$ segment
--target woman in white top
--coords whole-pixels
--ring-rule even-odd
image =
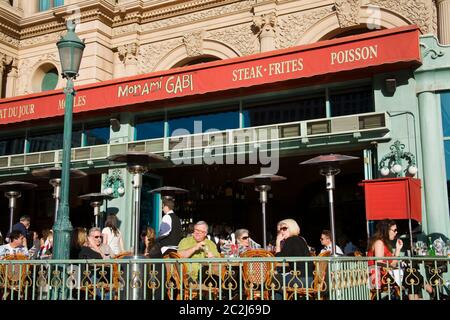
[[[118,218],[114,215],[109,215],[106,220],[105,227],[102,231],[103,239],[103,243],[108,245],[111,249],[114,255],[115,256],[124,251],[123,240],[120,230],[118,228]]]

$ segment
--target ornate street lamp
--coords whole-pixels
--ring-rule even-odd
[[[0,184],[0,190],[5,191],[5,195],[9,200],[10,215],[9,232],[13,231],[12,230],[14,215],[14,210],[16,207],[17,202],[17,198],[21,197],[21,191],[28,190],[35,188],[37,185],[32,183],[17,181],[8,181]]]
[[[49,184],[53,186],[54,190],[53,195],[54,200],[55,198],[55,205],[54,224],[57,220],[57,213],[59,209],[59,205],[61,192],[61,168],[57,167],[49,168],[37,169],[32,171],[32,175],[38,177],[45,178],[49,179]],[[75,169],[70,169],[70,178],[81,178],[87,176],[85,172]]]
[[[402,177],[406,175],[414,176],[418,171],[416,163],[415,157],[412,153],[404,151],[405,147],[406,146],[397,140],[390,146],[390,150],[391,150],[388,154],[384,155],[379,164],[379,169],[382,176],[388,176],[391,172],[397,177]],[[405,167],[402,165],[405,160],[409,163]]]
[[[69,249],[72,226],[69,219],[70,210],[69,203],[70,172],[72,129],[72,116],[73,102],[75,94],[73,80],[77,77],[85,45],[75,33],[75,22],[70,19],[67,23],[67,33],[57,43],[60,59],[63,78],[67,78],[66,88],[64,89],[65,97],[64,127],[62,163],[61,184],[61,196],[57,219],[53,227],[54,235],[54,244],[53,259],[69,259]]]
[[[260,192],[260,200],[262,207],[262,217],[263,239],[263,248],[267,248],[266,235],[266,210],[265,206],[267,202],[268,198],[267,193],[271,188],[271,182],[286,180],[285,177],[269,174],[256,174],[254,175],[239,179],[238,181],[244,183],[250,183],[255,184],[255,191]]]
[[[334,210],[334,202],[333,191],[335,188],[335,175],[340,174],[339,164],[343,162],[351,160],[358,159],[358,157],[354,157],[350,156],[335,154],[331,154],[327,155],[322,155],[300,163],[302,165],[317,165],[320,169],[320,174],[326,176],[326,188],[328,191],[329,205],[330,223],[330,227],[332,235],[332,256],[336,256],[336,240],[335,233]]]
[[[91,193],[79,196],[79,198],[85,200],[90,201],[90,205],[94,208],[95,226],[95,227],[99,227],[100,206],[104,203],[102,202],[106,199],[111,199],[112,197],[113,196],[103,193]]]

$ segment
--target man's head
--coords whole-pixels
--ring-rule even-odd
[[[9,235],[10,242],[10,246],[14,248],[19,247],[23,245],[23,241],[24,237],[20,232],[21,231],[13,230]]]
[[[88,235],[89,241],[92,244],[90,245],[94,245],[98,247],[101,245],[102,241],[102,236],[100,228],[96,227],[92,227],[89,231]]]
[[[206,222],[204,221],[199,221],[194,225],[194,229],[193,236],[197,243],[198,242],[204,241],[207,235],[208,230],[208,226]]]
[[[166,199],[163,199],[162,205],[164,213],[166,213],[172,210],[174,210],[174,203],[173,199],[168,198],[164,198]]]
[[[331,232],[328,230],[323,230],[321,233],[320,241],[323,246],[330,246],[332,244],[331,239]]]
[[[27,215],[23,215],[25,216],[21,216],[19,221],[28,229],[30,225],[30,217]]]

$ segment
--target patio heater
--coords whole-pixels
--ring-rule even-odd
[[[286,178],[282,176],[275,175],[269,174],[256,174],[251,176],[245,177],[238,180],[240,182],[248,184],[255,184],[255,191],[258,191],[260,194],[260,200],[262,207],[262,217],[263,239],[263,246],[265,250],[267,246],[266,237],[266,204],[268,200],[267,192],[271,189],[271,183],[273,182],[286,180]]]
[[[139,246],[139,235],[140,213],[140,205],[142,182],[142,175],[149,170],[149,165],[156,163],[166,161],[167,159],[158,155],[146,152],[129,151],[131,152],[119,154],[109,156],[107,159],[114,162],[121,162],[127,164],[127,169],[132,176],[133,194],[133,222],[134,228],[132,236],[133,242],[133,254],[137,257]]]
[[[54,200],[55,198],[55,206],[54,223],[56,223],[57,217],[57,213],[59,208],[59,204],[61,192],[61,167],[53,167],[49,168],[38,169],[31,171],[32,175],[37,177],[49,179],[49,184],[53,186],[54,190],[53,195]],[[76,169],[70,169],[70,178],[82,178],[88,175],[84,172]]]
[[[144,152],[130,151],[128,152],[109,156],[107,159],[114,162],[121,162],[127,164],[127,169],[132,176],[133,194],[133,214],[132,219],[134,227],[132,231],[133,249],[133,259],[143,258],[138,255],[140,236],[139,238],[140,210],[140,205],[142,182],[142,175],[149,170],[149,166],[152,164],[167,161],[167,159],[161,156],[152,153]],[[143,296],[143,290],[142,285],[137,284],[133,286],[132,293],[132,300],[140,300]],[[139,278],[138,274],[143,275],[143,265],[139,265],[138,263],[131,263],[133,278]]]
[[[14,210],[17,204],[17,198],[21,197],[21,191],[33,189],[37,187],[37,185],[32,183],[17,181],[8,181],[0,184],[0,190],[5,191],[4,195],[9,199],[10,219],[9,228],[9,232],[13,231],[12,230],[14,215]]]
[[[358,159],[358,157],[349,156],[336,154],[331,154],[327,155],[322,155],[300,163],[302,165],[314,165],[319,167],[321,175],[325,176],[326,180],[326,188],[328,192],[329,204],[330,226],[332,237],[332,251],[331,255],[336,257],[336,241],[335,232],[334,209],[334,202],[333,191],[335,188],[335,175],[340,173],[339,165],[344,162],[347,161]]]
[[[113,198],[109,195],[104,193],[91,193],[79,196],[80,199],[90,201],[90,205],[94,208],[95,226],[95,227],[99,227],[100,208],[103,203],[104,199],[109,199]]]
[[[176,187],[168,186],[162,186],[164,187],[157,188],[149,191],[149,193],[160,193],[162,198],[162,199],[166,199],[175,200],[175,195],[180,194],[184,194],[189,192],[188,190]]]
[[[170,200],[175,201],[175,195],[184,194],[188,193],[189,192],[188,190],[176,187],[168,186],[162,186],[164,187],[157,188],[149,191],[149,193],[160,193],[162,200],[166,199]]]

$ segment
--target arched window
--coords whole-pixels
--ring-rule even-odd
[[[181,67],[199,64],[209,62],[220,60],[222,60],[220,58],[213,56],[209,55],[205,55],[205,56],[196,57],[192,58],[188,58],[184,59],[173,66],[172,68]]]
[[[46,72],[43,77],[41,86],[41,90],[44,91],[52,90],[56,88],[59,79],[58,76],[58,71],[56,68],[52,68],[52,69]]]

